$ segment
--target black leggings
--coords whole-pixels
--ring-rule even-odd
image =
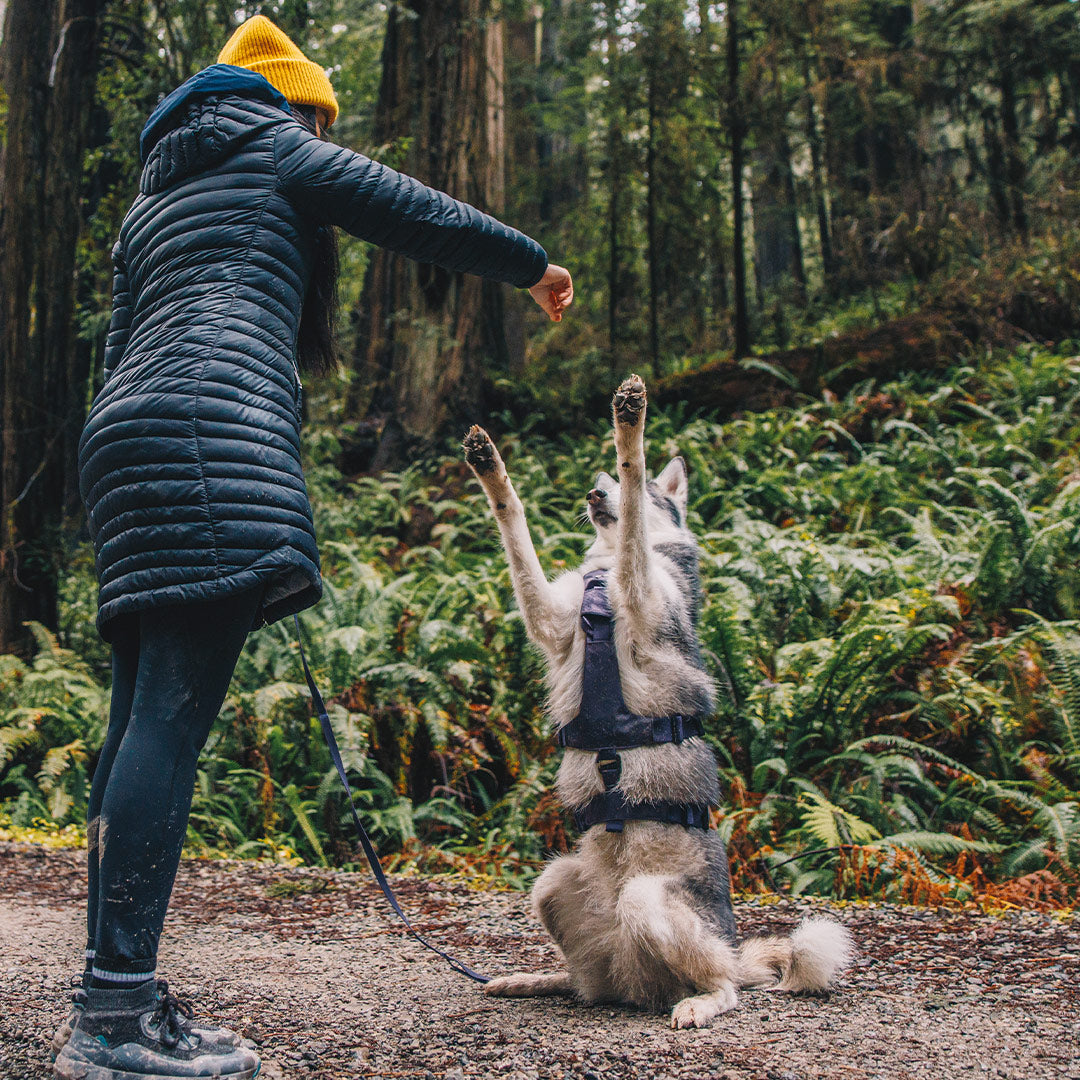
[[[153,973],[159,939],[183,845],[192,801],[198,757],[221,707],[262,594],[261,586],[218,600],[146,611],[122,621],[114,637],[112,698],[108,732],[93,779],[88,808],[88,948],[96,951],[94,966],[115,974]]]

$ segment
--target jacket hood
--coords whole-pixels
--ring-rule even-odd
[[[169,186],[190,173],[206,168],[228,153],[236,140],[252,133],[233,110],[222,110],[216,107],[221,97],[230,96],[267,103],[290,114],[291,110],[285,97],[261,75],[248,69],[226,64],[215,64],[197,73],[163,99],[148,119],[140,136],[140,159],[144,167],[141,188],[146,194]]]

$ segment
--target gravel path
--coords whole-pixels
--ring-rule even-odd
[[[398,930],[375,886],[364,875],[260,866],[248,862],[183,862],[162,946],[159,973],[195,1002],[199,1014],[233,1026],[258,1043],[267,1080],[362,1077],[471,1078],[711,1078],[735,1080],[991,1077],[1080,1078],[1080,920],[1024,912],[998,918],[965,912],[861,904],[831,907],[856,937],[862,955],[833,993],[809,998],[751,991],[709,1030],[674,1032],[663,1017],[627,1009],[589,1007],[559,999],[491,1000]],[[65,1010],[67,978],[80,966],[84,893],[83,853],[0,843],[0,1079],[35,1080],[49,1076],[47,1041]],[[485,973],[551,969],[555,954],[520,893],[476,891],[430,879],[396,878],[399,900],[421,930]],[[737,910],[741,933],[790,930],[804,910],[830,908],[821,902],[742,903]]]

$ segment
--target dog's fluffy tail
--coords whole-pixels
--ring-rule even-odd
[[[833,980],[852,960],[855,950],[852,937],[847,929],[835,921],[819,918],[807,918],[802,921],[790,937],[773,936],[750,938],[741,943],[738,948],[739,982],[742,987],[760,987],[793,992],[815,991],[827,988]]]

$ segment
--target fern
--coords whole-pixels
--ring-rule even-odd
[[[766,860],[791,889],[856,893],[857,859],[875,860],[879,894],[902,898],[913,880],[958,898],[972,887],[950,868],[977,859],[984,881],[1050,868],[1063,879],[1080,871],[1075,805],[1080,772],[1080,601],[1080,483],[1079,360],[1028,348],[1015,356],[979,358],[929,385],[917,376],[855,388],[841,400],[814,400],[720,422],[674,409],[651,409],[647,462],[654,469],[679,452],[691,466],[691,521],[703,548],[702,655],[717,687],[717,715],[706,725],[732,795],[721,825],[748,888]],[[558,760],[544,721],[542,663],[526,639],[486,501],[451,447],[396,472],[349,482],[334,467],[334,432],[317,422],[305,431],[306,472],[323,557],[324,601],[303,615],[305,647],[327,703],[361,812],[383,853],[408,865],[466,868],[521,886],[549,851],[566,843],[565,817],[549,795]],[[200,765],[188,842],[198,847],[348,865],[356,858],[348,808],[313,718],[290,620],[251,634]],[[59,635],[37,628],[32,661],[0,656],[0,809],[22,822],[55,814],[77,821],[106,727],[108,656],[84,628],[94,597],[93,556],[81,545],[64,580],[64,622]],[[538,415],[490,417],[522,496],[544,570],[552,576],[577,562],[589,540],[578,519],[597,470],[611,467],[607,418],[549,438]],[[893,417],[867,424],[867,400],[880,393],[895,405]]]

